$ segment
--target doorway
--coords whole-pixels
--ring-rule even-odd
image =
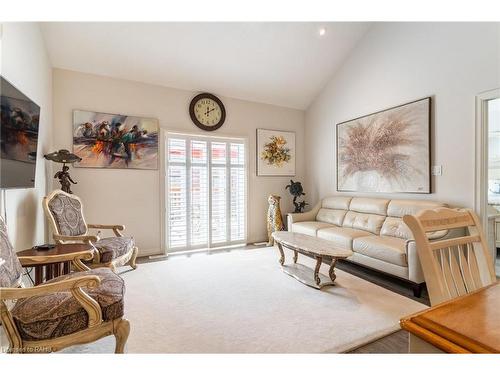
[[[477,119],[476,124],[476,155],[477,159],[476,164],[476,211],[479,211],[487,237],[497,276],[500,276],[500,89],[484,92],[477,97],[476,104]]]

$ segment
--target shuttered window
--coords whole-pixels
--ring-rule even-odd
[[[173,134],[169,134],[167,138],[166,209],[166,243],[168,252],[225,246],[246,242],[246,153],[244,140],[203,137],[195,137]]]

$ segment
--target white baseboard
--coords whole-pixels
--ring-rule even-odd
[[[158,255],[165,255],[162,250],[157,248],[151,249],[143,249],[139,248],[138,257],[142,257]]]
[[[162,256],[166,256],[167,254],[168,253],[164,253],[161,249],[157,248],[149,249],[143,249],[139,248],[139,250],[138,257],[157,256],[161,257]],[[239,245],[234,245],[234,247],[252,245],[256,245],[258,246],[267,244],[267,240],[263,240],[261,241],[249,241],[248,243]]]

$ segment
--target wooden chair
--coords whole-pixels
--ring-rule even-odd
[[[417,246],[417,250],[422,267],[430,298],[431,306],[472,292],[495,282],[496,278],[491,257],[487,245],[478,217],[472,210],[461,210],[445,208],[430,210],[424,210],[413,216],[408,214],[402,218],[413,233]],[[430,242],[426,233],[442,230],[451,230],[465,227],[467,234],[463,236]]]
[[[83,205],[79,197],[75,195],[67,193],[61,190],[56,190],[43,199],[43,204],[44,210],[53,231],[53,237],[56,243],[86,243],[91,245],[96,249],[92,263],[88,264],[91,268],[104,267],[108,267],[115,271],[117,266],[126,264],[130,265],[133,269],[137,268],[136,261],[138,250],[132,237],[124,237],[121,232],[126,228],[122,225],[87,224],[83,214]],[[89,229],[106,229],[114,231],[115,237],[100,238],[96,235],[90,235]]]
[[[64,275],[37,286],[28,288],[21,288],[22,268],[9,240],[4,220],[0,216],[0,318],[9,343],[8,353],[46,353],[63,349],[70,346],[92,342],[109,335],[114,335],[116,339],[115,353],[123,353],[130,329],[129,321],[123,318],[124,304],[124,281],[107,267]]]

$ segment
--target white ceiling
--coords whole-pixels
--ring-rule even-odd
[[[53,67],[149,83],[176,88],[197,91],[207,91],[219,95],[301,109],[306,109],[325,84],[370,27],[369,23],[346,22],[342,23],[179,23],[43,23],[41,27]],[[322,27],[326,27],[327,33],[321,38],[318,31]]]

